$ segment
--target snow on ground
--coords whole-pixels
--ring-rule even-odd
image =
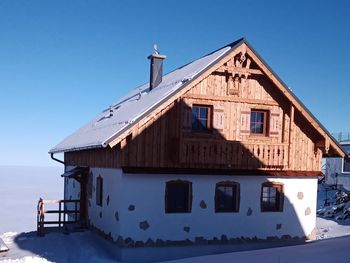
[[[0,255],[0,261],[3,263],[11,263],[18,262],[22,263],[31,262],[38,262],[42,263],[47,262],[75,262],[79,263],[100,262],[116,262],[115,248],[113,244],[89,231],[68,234],[58,233],[51,233],[47,234],[43,237],[38,237],[35,232],[23,233],[19,234],[12,232],[8,232],[1,235],[0,236],[11,250]]]
[[[167,262],[186,263],[198,263],[217,262],[224,263],[228,262],[251,263],[324,263],[328,262],[343,263],[350,263],[350,255],[349,248],[350,236],[345,237],[337,238],[319,241],[311,242],[303,245],[265,249],[224,254],[190,258]]]

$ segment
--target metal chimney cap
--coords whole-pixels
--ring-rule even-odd
[[[161,59],[165,59],[167,57],[165,55],[157,54],[152,54],[148,56],[148,59],[157,58]]]
[[[154,53],[148,56],[148,59],[156,58],[160,59],[164,59],[167,57],[164,55],[162,55],[159,53],[157,44],[155,44],[153,45]]]

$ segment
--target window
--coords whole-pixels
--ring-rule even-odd
[[[203,132],[208,131],[211,127],[211,107],[209,106],[195,105],[193,105],[192,110],[192,130],[194,131],[198,131]]]
[[[100,206],[104,205],[103,204],[103,178],[100,176],[99,175],[96,179],[96,204]]]
[[[262,135],[266,135],[267,133],[267,111],[257,110],[251,110],[250,125],[250,132],[251,134]]]
[[[166,183],[165,198],[165,212],[168,213],[187,213],[191,212],[192,194],[192,182],[178,180],[176,181],[170,181]]]
[[[270,211],[272,212],[276,212],[283,211],[283,205],[284,201],[283,194],[283,184],[270,182],[267,182],[262,184],[261,197],[261,211],[266,212]]]
[[[239,184],[234,182],[221,182],[216,184],[215,197],[215,212],[238,212],[239,210],[239,199],[240,197]]]

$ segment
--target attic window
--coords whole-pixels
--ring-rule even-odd
[[[192,130],[195,131],[203,132],[208,131],[211,127],[211,106],[201,105],[193,105],[192,110]]]
[[[267,115],[268,117],[267,111],[263,110],[253,110],[252,108],[250,118],[250,133],[256,135],[266,135],[267,133]]]

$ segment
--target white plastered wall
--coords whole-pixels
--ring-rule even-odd
[[[79,200],[80,198],[80,183],[76,180],[72,178],[64,178],[64,199],[67,200]],[[70,210],[74,210],[74,204],[66,204],[66,208]],[[68,171],[74,168],[76,166],[66,166],[64,171]]]
[[[92,193],[91,198],[88,198],[88,213],[89,221],[90,225],[102,231],[106,234],[111,236],[115,240],[117,239],[120,233],[120,222],[121,191],[121,187],[122,171],[119,169],[90,168],[90,172],[92,175]],[[96,205],[96,178],[100,175],[103,179],[103,191],[102,206]],[[109,200],[107,203],[107,198]]]
[[[93,180],[93,190],[89,208],[89,219],[91,224],[116,240],[120,234],[124,239],[129,237],[135,240],[145,241],[149,238],[153,239],[174,240],[194,239],[199,236],[207,239],[220,238],[222,234],[228,237],[256,237],[264,239],[273,236],[281,237],[285,235],[302,237],[310,235],[315,228],[316,214],[317,178],[271,178],[264,176],[173,175],[132,174],[124,174],[118,169],[104,169],[92,168]],[[193,189],[192,213],[168,214],[164,213],[165,201],[165,183],[170,180],[178,179],[191,181]],[[238,213],[215,213],[214,205],[215,186],[217,182],[228,180],[240,183],[240,209]],[[261,184],[267,181],[279,182],[284,184],[284,212],[260,212],[260,204]],[[96,205],[96,178],[99,174],[103,179],[103,207]],[[145,230],[140,227],[140,223],[147,221],[149,227]],[[208,208],[203,209],[199,205],[202,199]],[[184,227],[189,227],[189,232],[184,231]],[[109,195],[109,204],[107,207],[107,199]],[[251,210],[251,216],[247,211]],[[116,211],[118,215],[118,221],[116,217]]]
[[[120,210],[122,215],[121,220],[122,227],[120,233],[123,238],[130,237],[135,240],[145,241],[149,238],[155,239],[174,240],[194,239],[196,237],[203,237],[207,239],[220,238],[222,234],[228,237],[251,237],[266,238],[272,236],[280,237],[286,235],[302,237],[310,235],[315,228],[316,218],[317,178],[271,178],[263,176],[240,176],[174,175],[128,174],[123,174],[122,182],[123,194]],[[173,214],[164,213],[165,201],[165,182],[178,179],[192,181],[193,200],[191,213]],[[217,182],[228,180],[240,183],[240,209],[238,213],[215,213],[214,205],[215,186]],[[267,181],[279,182],[284,184],[284,212],[260,212],[260,204],[261,184]],[[146,220],[150,227],[145,230],[141,229],[139,224]],[[201,208],[199,203],[203,200],[207,204],[207,209]],[[132,211],[128,210],[129,205],[134,205],[136,209]],[[190,227],[190,232],[184,231],[184,227]],[[277,230],[279,223],[282,227]],[[248,210],[253,212],[249,215]]]

